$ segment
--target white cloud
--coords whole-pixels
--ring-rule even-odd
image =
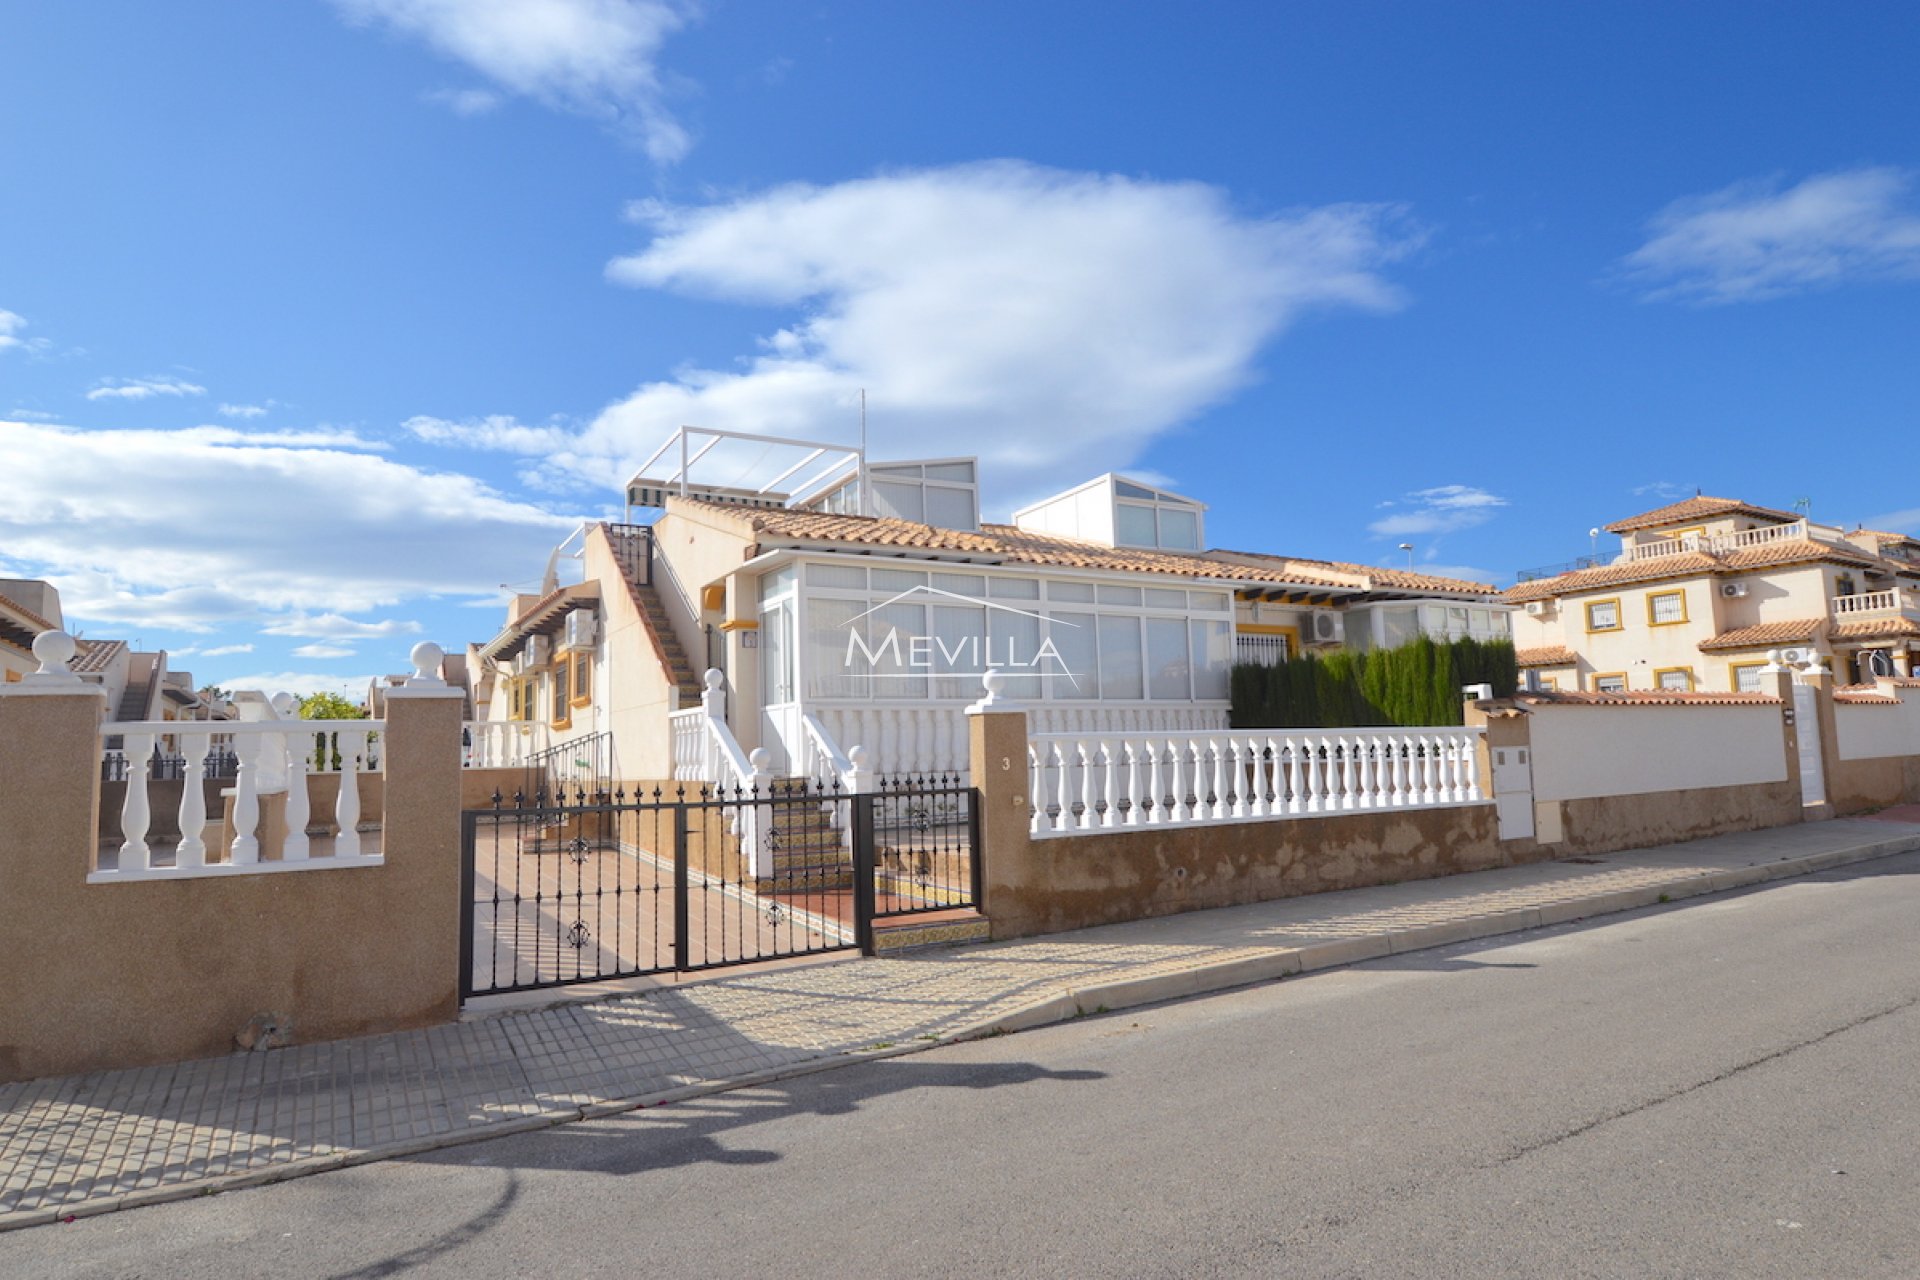
[[[386,452],[392,448],[385,442],[367,439],[351,429],[327,427],[249,432],[218,425],[203,425],[176,430],[171,438],[184,443],[257,447],[286,446],[309,448],[337,448]]]
[[[37,411],[16,408],[9,411],[3,416],[8,419],[33,422],[53,422],[58,421],[58,415]]]
[[[681,0],[334,0],[337,7],[354,23],[381,23],[473,68],[505,89],[555,107],[605,121],[634,136],[657,163],[671,164],[684,156],[692,144],[687,132],[670,113],[657,58],[663,42],[687,22],[695,6]]]
[[[444,108],[461,117],[470,118],[489,113],[500,105],[502,99],[496,94],[487,90],[471,88],[456,89],[440,89],[424,92],[421,96],[422,100]]]
[[[1675,300],[1708,304],[1754,301],[1854,282],[1920,279],[1920,216],[1908,198],[1915,174],[1898,168],[1872,167],[1816,175],[1783,190],[1778,183],[1744,182],[1711,194],[1675,201],[1650,221],[1648,241],[1620,262],[1620,276],[1651,300]]]
[[[571,439],[571,433],[558,426],[541,427],[524,425],[511,415],[495,415],[459,422],[417,414],[401,425],[408,433],[425,442],[534,456],[545,456],[565,447]]]
[[[0,309],[0,351],[23,346],[26,341],[16,335],[28,324],[25,318],[11,311]]]
[[[296,612],[292,616],[275,620],[261,628],[267,634],[306,638],[341,639],[360,639],[385,638],[418,633],[422,628],[418,622],[393,619],[377,622],[362,622],[334,613],[311,615]]]
[[[578,521],[506,498],[471,477],[426,471],[377,456],[329,448],[210,442],[196,431],[80,430],[0,421],[0,455],[7,459],[8,483],[0,488],[0,542],[10,560],[56,582],[70,618],[205,632],[223,624],[308,620],[384,608],[426,596],[495,596],[501,580],[529,572]],[[410,624],[366,623],[364,636],[396,636]]]
[[[254,651],[255,646],[250,643],[233,644],[209,647],[200,651],[202,657],[215,657],[250,653]]]
[[[304,645],[298,646],[292,649],[292,656],[307,659],[330,659],[352,657],[356,651],[352,646],[326,641],[318,641]]]
[[[154,378],[150,379],[106,379],[99,385],[85,393],[87,400],[94,401],[113,399],[144,400],[158,396],[179,397],[204,395],[206,391],[204,387],[178,379]]]
[[[1637,497],[1654,497],[1666,502],[1673,502],[1694,495],[1688,491],[1690,487],[1665,481],[1656,481],[1634,487],[1631,493]]]
[[[693,210],[644,205],[635,212],[656,234],[644,251],[609,264],[609,276],[623,284],[787,309],[794,317],[736,370],[695,369],[643,386],[577,433],[492,418],[476,425],[417,418],[408,427],[419,437],[486,445],[538,458],[539,470],[602,488],[619,484],[680,424],[822,439],[855,439],[860,390],[868,391],[874,455],[893,458],[978,452],[994,492],[1022,499],[1130,462],[1153,440],[1250,383],[1261,348],[1306,313],[1319,307],[1390,311],[1403,301],[1378,270],[1412,250],[1418,237],[1397,207],[1346,204],[1257,217],[1237,210],[1218,187],[1059,171],[1002,162],[894,174],[825,187],[797,185]]]
[[[1507,500],[1477,487],[1454,484],[1413,491],[1400,500],[1382,503],[1382,507],[1396,508],[1395,513],[1370,523],[1368,530],[1378,536],[1436,535],[1459,531],[1486,523],[1502,507],[1508,505]]]
[[[250,673],[219,677],[218,684],[231,692],[258,691],[271,695],[283,691],[302,697],[315,693],[334,693],[357,705],[363,703],[369,686],[377,677],[373,674],[347,675],[283,671],[267,673]],[[403,671],[410,668],[402,662],[394,669]]]
[[[246,419],[250,420],[260,418],[266,414],[273,402],[269,401],[267,405],[220,403],[216,409],[219,414],[226,417]]]

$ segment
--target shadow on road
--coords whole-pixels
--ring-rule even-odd
[[[947,1064],[902,1058],[876,1061],[861,1068],[832,1070],[482,1143],[436,1151],[408,1158],[415,1163],[601,1173],[619,1176],[649,1173],[698,1164],[753,1165],[778,1162],[779,1152],[723,1141],[746,1136],[753,1126],[798,1115],[849,1115],[874,1098],[926,1088],[988,1089],[1053,1082],[1075,1083],[1106,1079],[1104,1072],[1085,1070],[1054,1071],[1031,1063]]]

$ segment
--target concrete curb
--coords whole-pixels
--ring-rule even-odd
[[[245,1188],[656,1107],[873,1061],[919,1053],[937,1046],[1057,1024],[1076,1018],[1220,992],[1399,954],[1627,911],[1812,874],[1920,849],[1920,835],[1908,835],[1825,853],[1679,877],[1669,882],[1591,895],[1535,908],[1509,909],[1452,921],[1272,951],[1169,972],[1073,987],[940,1036],[850,1051],[824,1051],[816,1056],[753,1072],[630,1097],[543,1111],[477,1127],[310,1157],[208,1179],[136,1189],[61,1206],[0,1214],[0,1233]]]

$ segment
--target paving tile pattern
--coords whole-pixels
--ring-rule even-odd
[[[1719,838],[1588,861],[1549,863],[1155,919],[1006,944],[764,971],[623,997],[529,1009],[422,1030],[158,1066],[0,1085],[0,1229],[216,1185],[276,1176],[558,1120],[697,1087],[771,1076],[848,1053],[931,1041],[979,1030],[1062,993],[1292,952],[1331,941],[1419,936],[1413,931],[1583,903],[1605,911],[1621,892],[1699,892],[1709,877],[1749,879],[1769,863],[1800,870],[1920,847],[1920,825],[1845,820]]]

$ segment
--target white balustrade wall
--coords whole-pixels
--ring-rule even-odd
[[[463,767],[471,768],[521,767],[550,745],[551,732],[548,726],[539,722],[519,720],[472,720],[464,723]]]
[[[1441,727],[1334,730],[1220,730],[1195,733],[1083,734],[1041,733],[1028,739],[1032,833],[1041,836],[1167,824],[1181,825],[1392,809],[1434,808],[1483,802],[1488,796],[1479,773],[1478,728]]]
[[[335,815],[338,831],[327,865],[380,858],[360,852],[358,775],[378,768],[378,740],[385,728],[384,721],[272,721],[224,722],[116,722],[103,725],[102,736],[123,739],[126,789],[121,815],[122,841],[115,870],[94,872],[96,879],[199,875],[270,870],[308,861],[311,852],[307,831],[311,818],[306,777],[315,773],[339,773],[340,779]],[[178,820],[180,838],[171,866],[156,866],[148,837],[152,822],[148,767],[134,767],[132,762],[149,762],[162,742],[176,745],[183,783]],[[204,782],[216,738],[226,740],[239,761],[235,775],[234,840],[225,863],[210,862],[205,835],[209,825]],[[262,863],[256,834],[263,795],[286,794],[286,836],[279,864]]]

